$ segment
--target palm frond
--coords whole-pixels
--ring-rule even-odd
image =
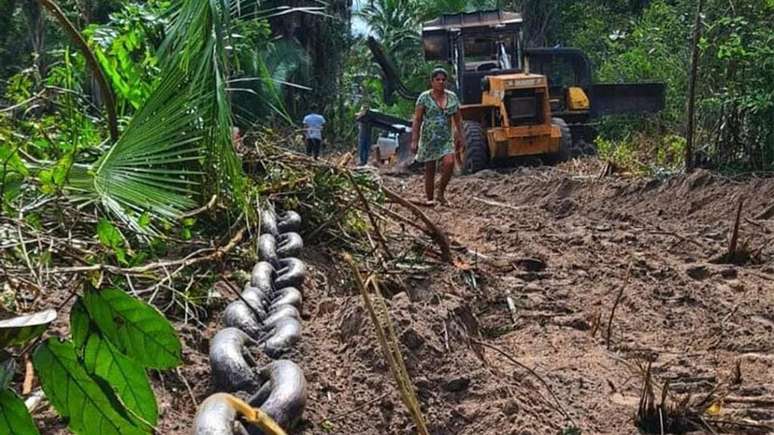
[[[247,180],[231,140],[232,113],[226,90],[228,69],[225,48],[228,33],[230,2],[223,0],[184,0],[171,14],[172,20],[167,36],[159,51],[162,68],[162,77],[158,86],[132,120],[114,146],[89,168],[77,167],[71,172],[68,187],[80,201],[100,203],[138,232],[147,232],[149,228],[139,225],[138,217],[146,212],[162,220],[172,220],[196,206],[204,195],[227,193],[233,201],[247,208]]]

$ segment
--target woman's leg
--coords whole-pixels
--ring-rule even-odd
[[[455,163],[455,158],[454,154],[446,154],[442,159],[441,166],[441,176],[439,184],[439,188],[438,197],[440,204],[446,204],[445,195],[445,190],[449,182],[453,172]]]
[[[434,197],[435,172],[436,166],[436,161],[426,161],[425,164],[425,173],[424,171],[425,185],[426,197],[428,201],[433,201]]]

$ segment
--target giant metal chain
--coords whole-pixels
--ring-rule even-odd
[[[303,298],[301,290],[306,274],[306,265],[297,258],[303,247],[303,241],[298,232],[302,217],[291,210],[278,217],[271,207],[261,211],[261,234],[257,242],[259,261],[252,270],[250,281],[246,283],[239,299],[230,303],[224,311],[223,320],[226,327],[217,333],[210,343],[210,360],[214,385],[217,392],[236,393],[245,398],[250,406],[258,407],[283,428],[289,428],[301,417],[306,401],[306,382],[300,367],[288,359],[279,359],[296,346],[301,336],[300,312]],[[194,435],[231,435],[238,424],[237,413],[222,394],[215,394],[203,403],[197,414],[194,426]],[[258,368],[249,348],[258,348],[275,361],[262,368]],[[261,434],[261,430],[251,426],[246,429],[249,434]]]

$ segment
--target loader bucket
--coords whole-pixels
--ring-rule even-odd
[[[591,111],[593,116],[629,113],[655,113],[664,110],[666,86],[662,83],[635,83],[631,84],[593,84],[590,89]]]

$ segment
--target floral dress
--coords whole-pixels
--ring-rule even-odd
[[[424,107],[424,113],[418,150],[415,160],[419,162],[437,161],[446,155],[454,153],[451,118],[459,109],[459,101],[455,93],[446,90],[446,107],[442,110],[431,95],[432,89],[422,93],[418,98],[416,105]]]

